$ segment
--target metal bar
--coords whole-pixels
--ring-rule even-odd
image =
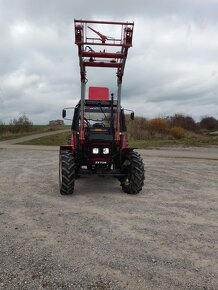
[[[121,172],[117,170],[112,170],[109,172],[100,172],[102,173],[98,172],[92,171],[88,169],[81,169],[79,172],[79,174],[86,175],[84,174],[95,175],[101,175],[114,176],[112,175],[121,176],[125,176],[127,175],[123,173],[119,173]]]
[[[105,43],[103,44],[99,38],[99,43],[95,42],[83,42],[84,45],[96,45],[101,46],[99,45],[104,46],[115,46],[120,47],[120,46],[128,48],[133,46],[131,45],[124,44],[122,43],[118,44],[112,43]]]
[[[112,41],[115,42],[121,42],[122,39],[120,38],[111,38],[107,39],[107,41],[111,41],[112,43]],[[102,40],[96,37],[87,37],[86,40]]]
[[[79,139],[80,137],[80,143],[83,144],[84,142],[84,111],[85,95],[86,84],[85,80],[83,81],[81,81],[81,119],[80,134]]]
[[[84,52],[86,51],[82,52],[82,57],[92,57],[107,58],[120,58],[120,59],[124,57],[125,56],[121,53],[114,53],[98,52]]]
[[[116,134],[115,136],[117,144],[117,146],[120,140],[120,117],[121,101],[121,92],[122,80],[117,79],[119,80],[118,81],[117,86],[118,84],[117,91],[117,108],[116,125]]]
[[[103,24],[107,24],[122,25],[129,25],[133,26],[134,24],[134,22],[122,22],[106,21],[98,21],[88,20],[84,20],[80,19],[82,20],[75,19],[74,22],[77,23],[88,23]]]
[[[118,63],[111,63],[107,62],[109,63],[103,62],[89,62],[85,61],[84,64],[84,66],[89,67],[102,67],[117,68],[121,68],[122,64]]]

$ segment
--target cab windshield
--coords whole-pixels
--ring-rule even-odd
[[[107,107],[86,107],[84,116],[85,118],[85,125],[92,127],[94,126],[94,127],[98,125],[99,126],[109,128],[111,124],[111,108]]]

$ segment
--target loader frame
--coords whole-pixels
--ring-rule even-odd
[[[78,52],[80,69],[81,83],[81,126],[79,135],[80,143],[84,144],[85,139],[84,130],[84,106],[86,90],[87,76],[86,67],[117,68],[116,77],[117,75],[117,112],[116,117],[115,140],[116,145],[118,145],[120,141],[120,114],[119,114],[121,107],[121,95],[122,81],[127,57],[128,53],[128,49],[132,46],[132,42],[134,23],[124,22],[96,21],[88,20],[74,20],[75,34],[75,43],[78,47]],[[107,36],[101,33],[92,27],[94,25],[103,27],[109,25],[111,30],[115,29],[119,29],[119,37],[113,38]],[[108,47],[114,51],[111,52],[105,52]],[[101,51],[94,51],[95,46],[97,49],[101,48]],[[99,37],[94,37],[93,35],[97,35]],[[120,48],[120,52],[116,50]]]

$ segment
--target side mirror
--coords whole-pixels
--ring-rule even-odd
[[[131,120],[134,120],[134,112],[131,112],[130,116]]]
[[[66,110],[64,108],[62,111],[62,118],[65,118],[66,116]]]

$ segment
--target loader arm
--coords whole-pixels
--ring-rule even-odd
[[[84,20],[74,20],[75,32],[75,43],[78,47],[78,51],[81,80],[81,125],[79,137],[81,144],[84,144],[84,108],[86,85],[87,80],[86,75],[86,67],[114,68],[116,69],[117,83],[117,106],[115,130],[115,141],[118,146],[120,139],[120,120],[121,96],[122,80],[129,48],[132,46],[132,42],[134,23],[124,22],[95,21]],[[96,30],[91,26],[101,26],[102,30],[106,26],[110,28],[110,31],[119,30],[119,37],[108,37]],[[90,36],[90,32],[97,34],[100,38]],[[108,53],[107,50],[110,46],[110,50]],[[85,50],[88,46],[89,51]],[[117,51],[119,47],[120,51]]]

